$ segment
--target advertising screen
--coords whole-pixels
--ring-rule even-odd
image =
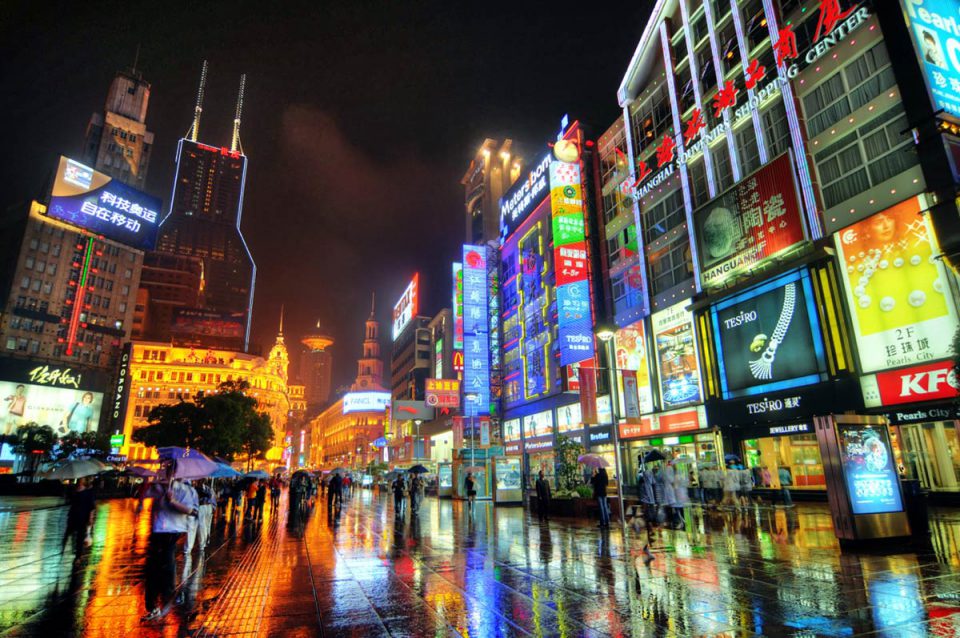
[[[416,273],[395,305],[393,310],[392,337],[394,342],[403,330],[417,314],[419,311],[419,273]]]
[[[575,403],[557,408],[557,419],[558,431],[562,434],[583,429],[581,407],[579,403]]]
[[[903,509],[898,477],[886,428],[859,424],[846,424],[838,423],[836,427],[838,432],[842,465],[852,509],[854,515],[899,512]]]
[[[935,110],[941,110],[960,119],[960,57],[958,53],[960,42],[957,25],[960,18],[960,0],[901,0],[905,17]]]
[[[159,224],[162,203],[160,199],[128,186],[104,174],[71,159],[61,156],[47,213],[51,217],[85,229],[109,239],[140,249],[153,249]]]
[[[930,220],[921,213],[920,198],[912,198],[846,228],[835,235],[838,257],[844,267],[842,278],[858,347],[862,372],[870,372],[927,362],[951,356],[950,337],[958,328],[957,312],[943,264],[937,257],[940,253]]]
[[[521,464],[519,458],[501,458],[495,460],[496,485],[498,490],[517,490],[521,488]]]
[[[649,371],[649,363],[644,321],[641,320],[629,326],[618,330],[615,336],[616,359],[618,369],[636,371],[636,384],[639,395],[639,404],[640,412],[645,414],[653,411],[653,397]]]
[[[105,379],[100,375],[64,366],[50,366],[24,360],[0,359],[0,434],[14,434],[19,426],[31,423],[50,426],[59,437],[72,431],[79,433],[97,430],[104,399]]]
[[[454,337],[453,348],[456,350],[462,350],[463,346],[463,272],[462,263],[455,262],[452,267],[453,290],[452,309],[454,328]]]
[[[547,436],[553,435],[553,414],[551,410],[547,410],[524,417],[523,418],[523,434],[525,439]]]
[[[389,407],[391,400],[391,396],[389,392],[350,392],[344,395],[343,402],[342,413],[347,414],[353,412],[382,412]]]
[[[702,400],[700,375],[692,314],[686,309],[690,302],[686,300],[652,315],[652,326],[656,351],[656,359],[660,382],[660,393],[662,405],[666,410]]]
[[[453,484],[452,475],[452,466],[448,464],[442,464],[438,466],[438,482],[440,488],[451,488]]]
[[[487,267],[486,248],[482,246],[463,245],[463,266],[464,302],[463,306],[464,328],[464,365],[463,392],[475,398],[467,405],[468,415],[489,415],[490,407],[489,336],[487,292]]]
[[[242,348],[245,337],[245,313],[219,313],[201,309],[178,308],[174,311],[170,328],[172,341],[177,345],[203,343],[206,347],[219,348]]]
[[[701,271],[701,283],[705,289],[719,288],[730,278],[748,271],[764,261],[785,252],[805,239],[805,231],[794,183],[792,163],[788,153],[782,155],[716,198],[694,213],[694,224]]]
[[[731,398],[815,383],[824,379],[825,363],[823,342],[815,307],[812,285],[807,271],[794,271],[717,304],[710,309],[715,334],[719,336],[718,359],[723,398]]]
[[[521,424],[520,419],[510,419],[503,421],[503,436],[505,441],[519,441],[521,438]]]

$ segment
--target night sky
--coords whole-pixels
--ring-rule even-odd
[[[652,0],[617,3],[510,2],[506,3],[349,1],[329,3],[149,2],[54,3],[13,0],[0,4],[0,104],[4,125],[0,204],[5,210],[37,196],[60,153],[78,156],[91,112],[101,109],[114,71],[131,66],[139,42],[139,69],[153,86],[147,124],[156,135],[147,188],[169,205],[175,144],[188,131],[202,59],[209,59],[210,69],[199,140],[228,147],[240,73],[248,74],[241,140],[250,163],[242,227],[258,267],[252,339],[266,350],[274,341],[281,303],[285,303],[288,345],[319,320],[335,340],[335,386],[352,380],[372,291],[376,291],[385,357],[389,361],[389,311],[414,271],[421,271],[422,315],[450,305],[449,271],[463,240],[463,192],[459,182],[482,139],[510,137],[525,158],[533,158],[555,133],[564,112],[589,124],[598,135],[619,115],[615,92],[643,29]]]

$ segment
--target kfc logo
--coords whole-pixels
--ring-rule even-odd
[[[960,396],[960,383],[950,361],[942,361],[937,363],[923,365],[901,370],[879,373],[876,376],[881,401],[883,405],[889,405],[931,400],[952,398]]]

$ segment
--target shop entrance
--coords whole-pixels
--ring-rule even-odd
[[[765,465],[770,473],[770,485],[765,485],[759,480],[757,485],[777,489],[785,482],[791,489],[808,490],[825,490],[825,478],[818,441],[815,434],[797,434],[788,436],[776,436],[743,440],[743,447],[745,468],[762,470]]]
[[[960,491],[960,482],[957,477],[960,472],[960,445],[956,428],[953,421],[942,421],[904,425],[900,426],[903,464],[905,477],[919,479],[921,487],[930,490]]]
[[[718,467],[722,456],[721,442],[718,436],[712,432],[701,432],[703,433],[631,441],[627,444],[623,458],[625,485],[636,486],[638,473],[641,467],[640,457],[653,448],[665,453],[670,453],[673,457],[683,459],[676,465],[693,474],[691,483],[699,478],[699,469]]]

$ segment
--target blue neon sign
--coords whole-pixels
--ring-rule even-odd
[[[463,245],[463,331],[464,353],[464,377],[463,390],[465,395],[475,395],[476,415],[487,415],[490,411],[490,387],[488,302],[487,287],[487,259],[485,246]]]

